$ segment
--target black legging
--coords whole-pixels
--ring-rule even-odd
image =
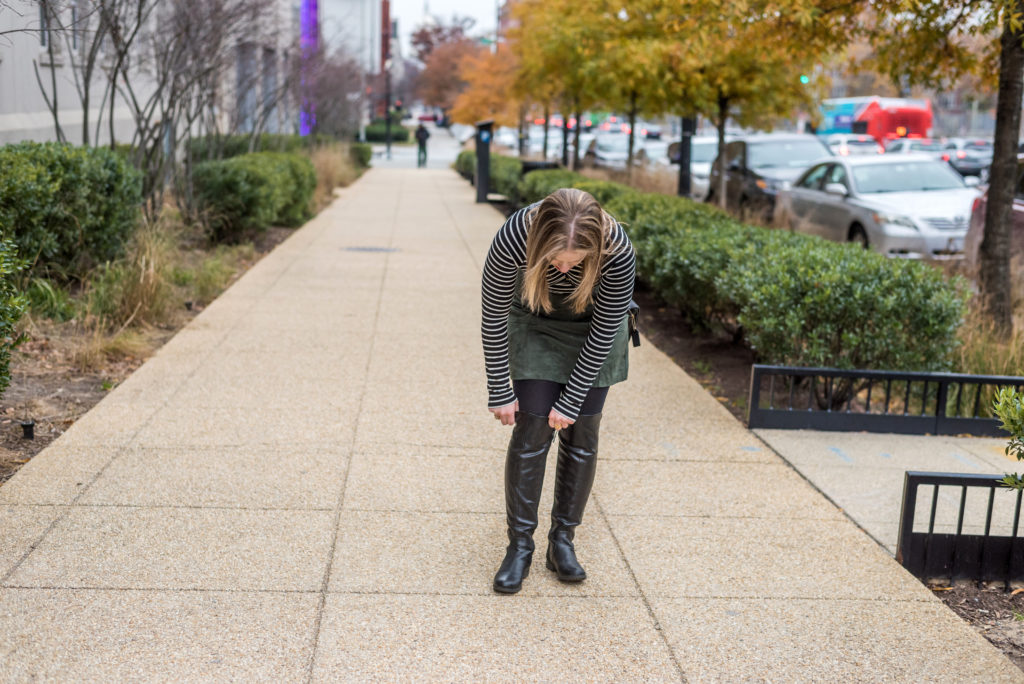
[[[547,417],[556,401],[566,386],[552,381],[531,379],[529,380],[513,380],[513,387],[519,406],[519,410],[536,415]],[[595,415],[601,413],[609,388],[605,387],[592,387],[586,397],[580,410],[580,415]]]

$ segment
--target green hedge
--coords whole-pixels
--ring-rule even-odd
[[[463,150],[457,156],[454,166],[455,170],[464,178],[473,183],[475,175],[476,156],[475,151],[471,150]]]
[[[519,185],[519,195],[524,204],[538,200],[560,187],[578,187],[592,193],[625,227],[637,252],[638,275],[664,299],[699,324],[722,323],[741,335],[762,362],[787,365],[898,370],[940,370],[948,368],[957,343],[956,331],[963,318],[967,293],[963,279],[946,280],[938,270],[918,261],[894,259],[850,245],[784,231],[746,225],[713,207],[670,195],[643,193],[615,183],[590,180],[565,170],[544,170],[528,173]]]
[[[522,164],[518,158],[492,154],[490,158],[490,185],[489,190],[505,196],[514,206],[520,202],[518,190],[522,177]]]
[[[365,128],[365,138],[366,142],[374,142],[381,143],[386,142],[386,124],[382,121],[372,123]],[[400,143],[408,142],[410,137],[410,133],[408,129],[396,123],[393,123],[390,130],[391,142]]]
[[[520,204],[521,200],[522,164],[518,158],[502,155],[490,154],[490,178],[489,191],[504,195],[514,205]],[[471,182],[475,182],[476,164],[476,153],[472,150],[464,150],[457,156],[454,167],[457,172]]]
[[[250,231],[261,231],[274,224],[292,226],[299,225],[311,215],[310,204],[316,184],[316,174],[310,160],[305,155],[270,152],[260,152],[217,161],[204,162],[196,166],[193,172],[193,182],[199,211],[209,227],[214,240],[220,242],[237,241]]]
[[[361,143],[351,143],[349,148],[352,161],[358,169],[364,169],[369,167],[372,157],[372,148],[369,144]]]
[[[17,333],[16,324],[27,307],[27,299],[17,288],[18,273],[26,267],[25,261],[17,256],[18,247],[14,241],[5,237],[0,240],[0,396],[10,385],[10,364],[12,351],[23,341],[24,336]],[[6,233],[6,225],[0,216],[0,233]]]
[[[87,148],[61,144],[27,142],[0,147],[0,225],[8,226],[2,236],[12,238],[20,256],[26,260],[33,275],[56,277],[60,279],[81,278],[92,266],[121,256],[126,241],[136,227],[140,212],[142,181],[140,173],[119,154],[107,148]]]
[[[295,134],[275,134],[265,133],[257,136],[254,142],[251,135],[206,136],[193,138],[188,142],[187,148],[195,162],[214,159],[225,159],[248,154],[252,145],[252,152],[274,152],[295,153],[306,149],[337,141],[333,137],[319,134],[307,136],[302,136]]]

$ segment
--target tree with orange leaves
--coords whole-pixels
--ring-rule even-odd
[[[428,105],[437,107],[446,113],[453,107],[458,96],[467,86],[461,71],[461,65],[466,58],[484,50],[477,44],[468,38],[460,38],[457,40],[436,46],[428,56],[417,87],[417,95]]]
[[[497,125],[506,126],[518,125],[520,104],[519,99],[513,95],[513,91],[518,70],[518,62],[509,52],[493,53],[487,50],[478,50],[465,56],[461,65],[461,76],[467,86],[457,98],[451,113],[453,120],[470,124],[483,119],[493,118]]]

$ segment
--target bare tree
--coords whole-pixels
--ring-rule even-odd
[[[316,113],[315,133],[341,138],[351,138],[358,130],[365,103],[364,88],[365,76],[357,61],[341,50],[329,55],[321,49],[292,66],[295,71],[302,71],[305,78],[304,94],[312,103]],[[300,83],[300,78],[297,74],[293,76],[293,83]]]
[[[191,172],[190,140],[197,134],[215,139],[237,132],[249,134],[252,148],[261,132],[280,129],[281,111],[294,95],[292,56],[299,54],[295,45],[281,41],[277,0],[41,0],[41,31],[45,33],[51,67],[59,56],[68,63],[82,112],[82,144],[98,143],[103,124],[108,127],[111,147],[116,144],[116,106],[127,106],[135,128],[130,141],[135,164],[143,171],[147,215],[154,216],[162,209],[164,190],[173,173],[178,152],[184,150],[184,175],[188,182]],[[36,63],[37,80],[52,115],[58,140],[67,140],[58,116],[59,107],[56,69],[51,69],[47,84]],[[98,89],[102,85],[97,121],[90,120]],[[189,182],[182,183],[185,207],[190,206]],[[0,7],[6,7],[10,0],[0,0]]]

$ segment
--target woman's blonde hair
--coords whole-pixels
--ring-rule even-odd
[[[585,257],[581,263],[582,274],[580,283],[568,299],[574,313],[582,313],[592,302],[594,289],[598,281],[603,258],[607,255],[613,219],[605,212],[591,194],[575,188],[562,188],[548,195],[527,217],[530,224],[526,244],[526,269],[522,286],[522,301],[529,310],[551,313],[553,309],[547,277],[548,268],[559,254],[568,250],[585,251]]]

